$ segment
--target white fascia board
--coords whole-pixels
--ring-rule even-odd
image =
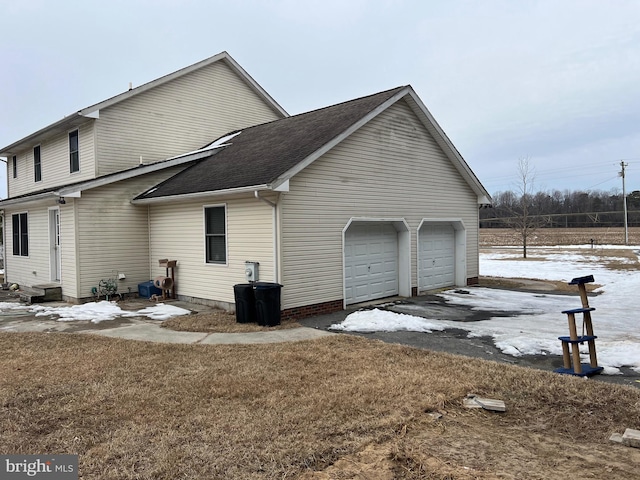
[[[165,161],[160,161],[152,164],[144,165],[112,175],[87,181],[80,184],[60,188],[57,192],[60,196],[74,196],[76,193],[79,197],[79,192],[99,187],[153,172],[180,165],[213,155],[211,151],[207,151],[185,157],[179,157]]]
[[[15,205],[25,205],[31,203],[49,199],[53,200],[58,198],[59,194],[55,192],[47,192],[45,193],[37,194],[32,196],[9,199],[4,200],[0,201],[0,208]]]
[[[199,192],[187,194],[157,197],[146,199],[135,199],[130,202],[133,204],[149,204],[172,203],[186,201],[208,197],[215,197],[247,193],[253,194],[256,191],[272,190],[266,185],[258,185],[254,186],[242,187],[213,191]]]
[[[408,87],[408,93],[411,98],[422,114],[428,123],[423,122],[425,126],[430,132],[435,133],[434,138],[441,146],[456,168],[467,182],[471,186],[478,198],[478,204],[486,204],[491,203],[489,194],[456,148],[424,104],[412,88]],[[422,119],[420,113],[417,117]]]
[[[199,69],[219,61],[224,61],[238,74],[246,81],[249,86],[266,100],[278,112],[285,117],[289,116],[287,112],[259,85],[232,58],[225,50],[223,52],[159,78],[117,95],[92,106],[87,107],[79,112],[82,115],[86,115],[96,110],[106,108],[129,98],[188,74]]]
[[[81,115],[86,115],[94,111],[106,108],[158,86],[192,72],[229,56],[226,52],[222,52],[199,62],[171,73],[163,76],[132,89],[90,106],[83,109],[78,112]]]
[[[270,184],[273,191],[280,192],[289,192],[289,179],[287,179],[281,182],[277,183]]]
[[[142,85],[75,112],[54,123],[47,126],[11,144],[0,151],[0,156],[8,156],[18,153],[15,149],[23,144],[30,144],[50,134],[57,134],[59,129],[63,127],[70,127],[80,119],[91,118],[95,119],[99,118],[99,111],[113,105],[158,86],[202,68],[218,61],[224,61],[259,95],[277,112],[285,118],[290,115],[225,51],[218,54]]]
[[[285,118],[290,116],[259,84],[227,53],[224,52],[226,56],[225,59],[230,66],[241,76],[243,77],[250,87],[271,104],[275,110],[281,114]]]
[[[406,95],[410,87],[405,87],[389,99],[377,107],[368,114],[332,140],[308,156],[302,161],[278,177],[273,183],[278,185],[291,178],[301,171],[338,144],[388,108]]]
[[[66,192],[62,196],[69,198],[81,198],[81,194],[82,190],[74,190],[76,191]]]
[[[60,120],[25,137],[3,148],[0,152],[0,156],[7,157],[17,154],[22,150],[24,150],[24,145],[30,146],[36,144],[49,137],[64,132],[74,126],[79,125],[84,122],[86,117],[76,112],[74,112]]]
[[[79,118],[99,118],[99,110],[113,105],[167,82],[215,62],[228,57],[227,52],[223,52],[214,56],[192,65],[157,79],[93,105],[89,106],[71,114],[56,122],[47,126],[24,138],[6,147],[0,152],[0,156],[7,154],[15,154],[12,149],[24,143],[31,143],[37,138],[67,124],[71,124]]]
[[[11,205],[43,200],[43,199],[64,197],[73,198],[81,198],[82,191],[107,185],[164,169],[182,165],[211,155],[213,153],[209,151],[187,157],[157,162],[153,164],[140,166],[123,172],[65,187],[64,186],[56,190],[36,195],[0,201],[0,206],[5,205]]]
[[[84,113],[80,113],[79,111],[79,114],[87,118],[99,119],[99,114],[100,110],[98,109]]]

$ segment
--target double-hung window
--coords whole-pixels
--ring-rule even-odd
[[[28,225],[28,214],[26,213],[12,214],[12,225],[13,255],[22,256],[29,256]]]
[[[34,161],[34,178],[35,182],[40,182],[42,179],[42,175],[41,152],[41,146],[36,146],[33,151]]]
[[[80,170],[79,155],[79,149],[78,130],[69,133],[69,149],[70,169],[70,173],[78,172]]]
[[[205,207],[204,211],[205,221],[205,240],[206,262],[210,263],[225,264],[227,256],[226,247],[226,206],[216,206],[214,207]]]

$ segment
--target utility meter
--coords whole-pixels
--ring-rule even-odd
[[[247,261],[245,263],[245,274],[247,282],[257,282],[259,279],[259,262]]]

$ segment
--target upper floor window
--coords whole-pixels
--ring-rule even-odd
[[[42,179],[41,153],[41,146],[36,146],[33,151],[34,157],[34,178],[35,182],[40,182]]]
[[[70,169],[71,174],[80,170],[79,157],[79,143],[78,130],[69,133],[69,147]]]
[[[225,206],[218,206],[216,207],[205,207],[205,239],[206,263],[215,263],[226,264],[226,210]]]
[[[13,178],[17,178],[17,157],[18,156],[14,155],[12,157],[12,162]]]
[[[29,246],[27,224],[28,224],[28,213],[12,214],[12,225],[13,255],[28,256],[28,248]]]

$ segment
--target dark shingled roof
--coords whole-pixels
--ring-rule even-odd
[[[231,189],[269,184],[335,138],[393,96],[405,87],[398,87],[391,90],[302,114],[247,128],[229,141],[230,145],[181,172],[151,189],[146,194],[142,194],[136,199],[146,199]]]

